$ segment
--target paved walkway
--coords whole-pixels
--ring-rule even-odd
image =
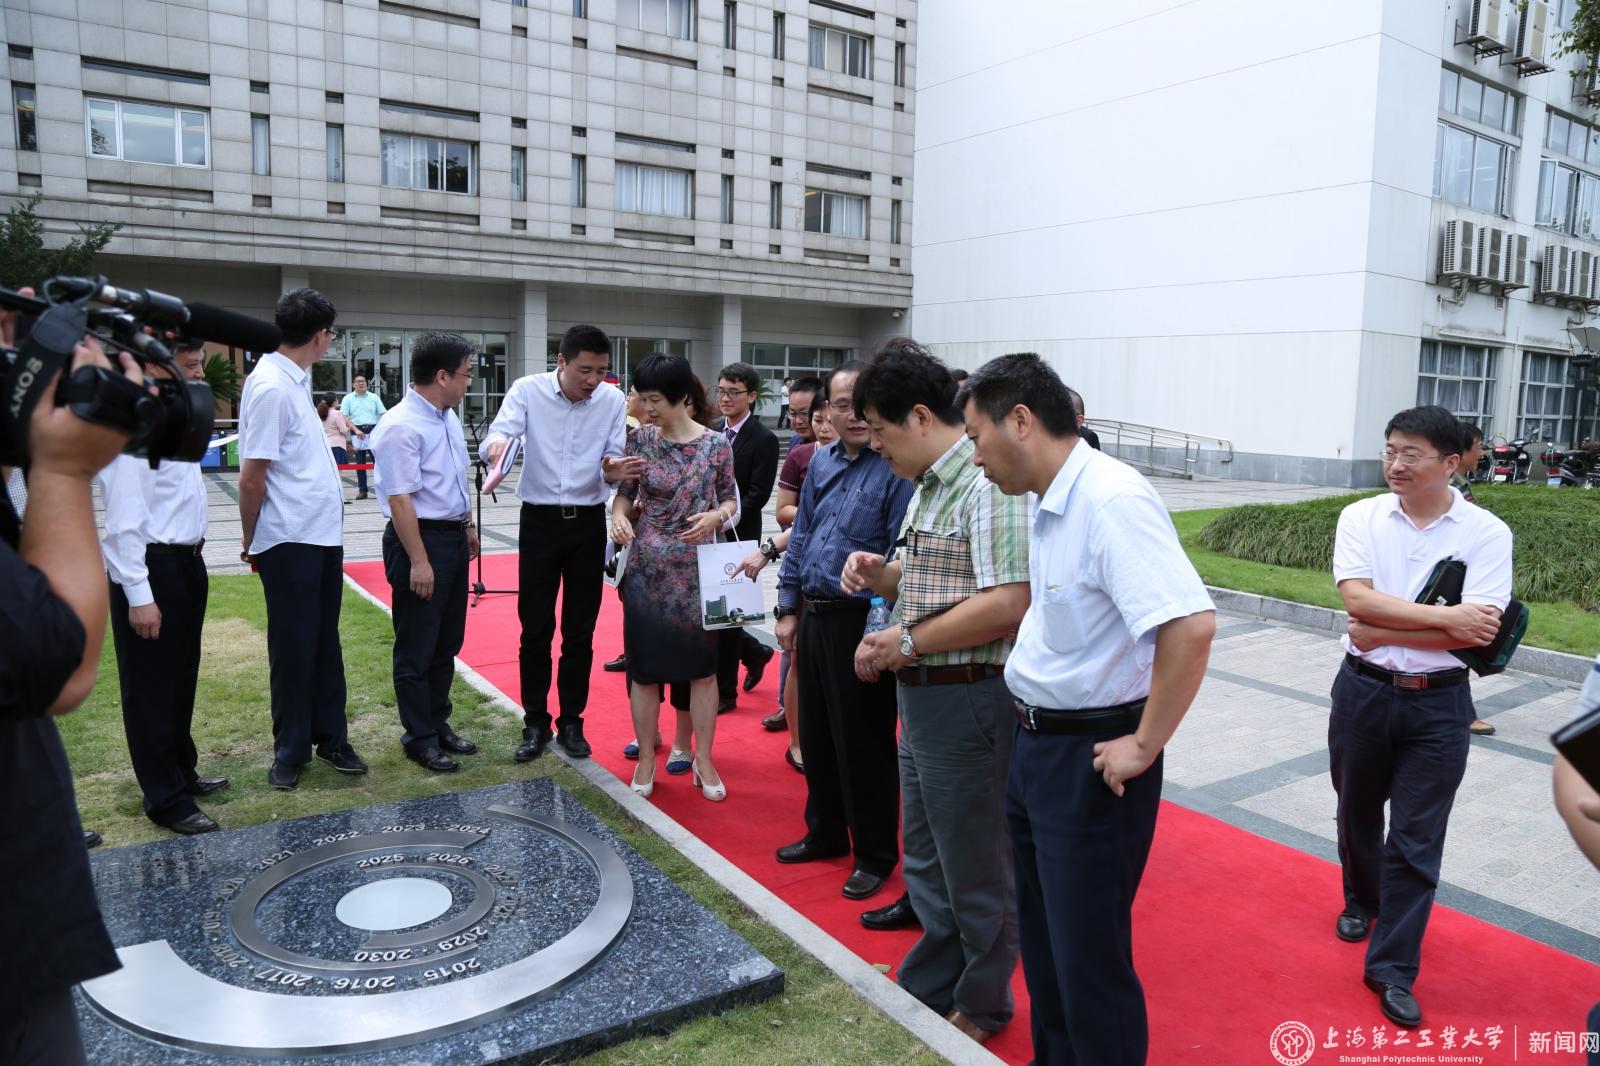
[[[1206,683],[1168,752],[1166,798],[1293,847],[1336,862],[1332,792],[1326,749],[1328,691],[1342,651],[1331,634],[1223,613]],[[1438,901],[1600,964],[1600,874],[1589,867],[1567,834],[1550,800],[1551,732],[1575,711],[1576,690],[1570,685],[1512,671],[1472,683],[1480,714],[1498,727],[1497,737],[1473,739],[1467,774],[1453,810]],[[1154,483],[1174,510],[1336,495],[1337,489],[1242,482],[1193,482],[1159,479]],[[235,501],[237,475],[208,473],[211,525],[205,555],[213,573],[239,573],[239,526]],[[377,559],[383,522],[374,498],[350,503],[345,524],[348,560]],[[513,496],[503,492],[497,501],[484,500],[483,535],[487,552],[516,550],[517,506]],[[1328,899],[1330,924],[1342,901]],[[347,476],[347,497],[355,496],[353,476]],[[762,575],[772,583],[775,566]]]

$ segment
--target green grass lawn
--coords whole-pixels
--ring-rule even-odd
[[[901,1027],[885,1017],[794,943],[757,917],[661,839],[632,820],[602,792],[553,756],[523,766],[510,760],[521,720],[458,680],[452,695],[456,728],[481,746],[479,755],[462,758],[463,770],[447,776],[427,773],[404,758],[390,674],[392,631],[387,615],[347,588],[340,623],[347,677],[350,740],[373,771],[363,778],[339,775],[317,760],[308,765],[298,790],[280,793],[265,784],[271,745],[264,605],[255,576],[212,577],[194,729],[201,774],[230,776],[232,787],[201,802],[226,829],[544,776],[553,778],[696,899],[785,971],[786,990],[772,1001],[689,1023],[665,1037],[635,1040],[579,1060],[597,1064],[703,1063],[717,1066],[859,1062],[933,1063],[941,1060]],[[109,847],[169,838],[143,816],[138,788],[127,765],[115,660],[107,640],[94,694],[78,711],[58,721],[71,759],[84,824],[102,833]]]
[[[1230,509],[1209,509],[1175,512],[1171,515],[1189,558],[1208,585],[1338,609],[1343,607],[1330,571],[1251,562],[1208,549],[1199,543],[1200,530]],[[1588,612],[1572,601],[1544,602],[1528,601],[1530,621],[1524,644],[1591,657],[1600,649],[1600,614]],[[1520,485],[1510,487],[1534,492]]]

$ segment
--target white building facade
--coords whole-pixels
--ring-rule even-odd
[[[974,18],[967,5],[926,5],[921,12],[917,109],[916,335],[955,364],[971,367],[1007,351],[1044,353],[1085,396],[1089,416],[1177,429],[1231,440],[1234,462],[1201,461],[1203,473],[1341,485],[1377,485],[1383,425],[1397,409],[1438,401],[1495,434],[1572,442],[1600,435],[1599,398],[1574,362],[1569,326],[1593,323],[1600,242],[1600,127],[1589,99],[1588,62],[1554,56],[1574,2],[1450,0],[1442,4],[1363,0],[1334,5],[1288,5],[1251,0],[1086,5],[1017,0],[1003,21]]]
[[[551,364],[554,342],[571,324],[594,323],[617,339],[613,365],[622,373],[653,349],[686,353],[708,386],[721,365],[744,358],[773,379],[826,369],[896,331],[909,300],[915,0],[526,0],[2,0],[9,120],[0,131],[0,198],[39,196],[50,241],[65,241],[85,221],[121,224],[102,261],[112,280],[267,317],[282,291],[310,284],[339,307],[340,342],[313,376],[317,390],[339,392],[364,373],[391,403],[404,390],[410,341],[425,329],[464,331],[488,357],[465,413],[492,416],[509,380]]]

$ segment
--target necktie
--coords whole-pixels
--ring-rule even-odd
[[[736,429],[732,426],[725,426],[724,431],[725,438],[729,441],[733,441],[736,435]]]

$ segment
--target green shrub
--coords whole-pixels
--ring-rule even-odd
[[[1479,504],[1505,521],[1514,534],[1514,588],[1519,598],[1530,601],[1572,601],[1590,611],[1600,610],[1600,493],[1569,489],[1550,489],[1540,485],[1478,485],[1472,489]],[[1197,539],[1203,547],[1240,559],[1280,566],[1329,571],[1338,516],[1345,506],[1372,493],[1367,492],[1284,505],[1253,505],[1228,510],[1203,528]]]

